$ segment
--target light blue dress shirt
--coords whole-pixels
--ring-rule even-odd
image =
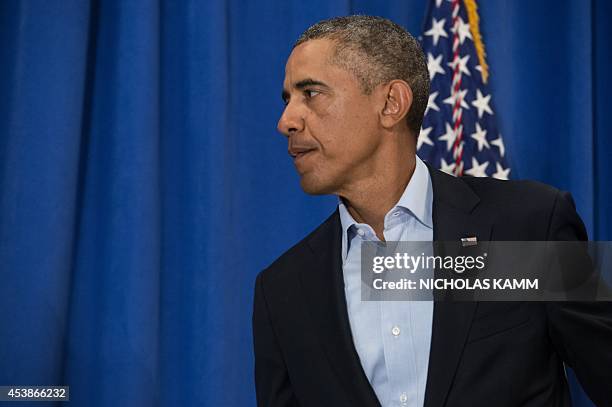
[[[354,343],[364,371],[378,398],[383,407],[423,407],[429,359],[433,314],[433,301],[361,301],[361,241],[379,241],[374,231],[369,225],[355,222],[342,201],[338,204],[342,228],[342,252],[344,284],[349,318]],[[385,216],[383,234],[386,241],[433,241],[432,205],[433,201],[433,191],[428,170],[425,164],[417,157],[415,170],[399,201]]]

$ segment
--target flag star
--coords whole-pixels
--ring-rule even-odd
[[[433,43],[435,47],[440,37],[449,38],[445,30],[444,31],[445,18],[438,21],[433,17],[432,25],[430,29],[424,33],[424,35],[433,37]]]
[[[417,150],[419,150],[423,144],[427,144],[432,146],[434,145],[433,141],[429,138],[429,133],[433,130],[433,126],[421,130],[417,139]]]
[[[439,92],[437,91],[432,93],[429,96],[428,102],[425,113],[426,115],[430,108],[436,111],[439,111],[439,108],[435,102],[435,100],[437,97]]]
[[[443,55],[441,54],[434,58],[432,54],[428,52],[428,62],[427,62],[430,79],[431,80],[433,80],[436,74],[436,73],[445,74],[445,70],[441,67],[441,63]]]
[[[505,152],[505,148],[501,134],[500,134],[498,139],[490,141],[492,142],[490,143],[498,147],[500,151],[500,156],[503,157],[504,157]]]
[[[496,172],[491,176],[497,179],[504,180],[508,180],[508,176],[510,172],[510,168],[508,168],[504,169],[499,162],[496,162]]]
[[[453,145],[455,141],[456,135],[454,129],[450,126],[449,122],[444,125],[446,126],[446,130],[445,134],[439,137],[438,140],[446,141],[447,145],[447,151],[451,151],[450,150]]]
[[[462,18],[458,16],[457,25],[458,25],[457,30],[456,30],[454,26],[450,28],[452,32],[458,31],[458,33],[460,44],[464,44],[463,43],[466,38],[472,39],[472,35],[471,35],[469,23],[464,22]]]
[[[479,123],[476,123],[476,132],[470,135],[471,137],[477,141],[478,145],[478,152],[482,151],[483,146],[487,148],[490,148],[489,144],[486,138],[487,131],[482,129]]]
[[[472,105],[478,109],[478,117],[481,118],[485,111],[493,116],[493,112],[489,105],[491,95],[483,96],[480,90],[481,89],[477,89],[477,94],[476,99],[471,102]]]
[[[460,104],[462,108],[469,109],[469,105],[465,102],[468,89],[464,89],[459,91],[457,95],[452,94],[442,102],[448,104],[454,107],[456,97],[459,97],[460,101]]]
[[[455,163],[451,161],[450,163],[447,163],[444,158],[441,158],[440,170],[449,174],[454,175],[454,173]]]
[[[484,161],[482,164],[478,163],[478,162],[475,157],[472,157],[472,167],[468,170],[465,171],[465,174],[470,175],[476,177],[486,177],[486,169],[489,163],[488,161]]]
[[[453,72],[455,70],[455,66],[458,61],[459,67],[459,71],[469,76],[471,76],[469,69],[467,67],[467,63],[470,57],[469,53],[462,58],[458,58],[455,62],[455,60],[448,62],[448,66],[452,68]]]

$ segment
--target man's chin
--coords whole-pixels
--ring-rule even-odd
[[[329,184],[323,182],[307,175],[302,175],[300,179],[300,185],[303,191],[308,194],[313,195],[323,195],[334,194],[334,188]]]

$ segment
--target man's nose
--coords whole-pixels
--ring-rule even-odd
[[[302,131],[304,127],[303,115],[300,110],[296,105],[289,102],[285,107],[281,116],[278,122],[277,127],[278,131],[287,137],[294,133]]]

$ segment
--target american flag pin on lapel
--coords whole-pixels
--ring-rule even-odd
[[[474,237],[467,237],[461,238],[461,241],[462,247],[474,246],[477,245],[477,237],[473,236]]]

